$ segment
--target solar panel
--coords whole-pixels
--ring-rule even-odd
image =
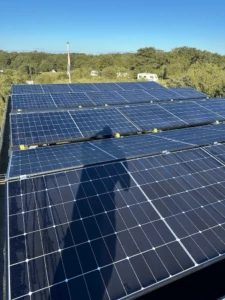
[[[89,99],[85,93],[79,92],[80,93],[76,93],[58,94],[52,94],[52,97],[58,108],[59,107],[69,107],[90,106],[94,106],[94,103]]]
[[[12,106],[12,110],[16,110],[20,109],[24,110],[33,109],[56,108],[56,106],[50,94],[14,94],[16,95],[12,95],[12,100],[11,104]]]
[[[221,120],[224,118],[202,107],[201,107],[196,103],[189,101],[187,102],[166,103],[163,103],[159,105],[166,110],[184,121],[188,124],[190,125],[208,123],[213,122],[217,120]]]
[[[94,86],[95,85],[91,83],[87,83],[85,84],[69,84],[69,87],[75,92],[79,92],[94,91],[98,91],[98,89]]]
[[[166,111],[157,105],[138,105],[140,106],[121,107],[118,109],[140,128],[143,130],[149,130],[155,128],[171,128],[173,127],[185,125],[183,121],[179,119],[175,116]]]
[[[143,90],[134,90],[132,91],[121,91],[117,93],[121,95],[121,96],[129,102],[132,103],[136,103],[140,102],[141,103],[153,101],[156,101],[156,98],[152,96]]]
[[[8,177],[14,177],[24,175],[34,174],[53,171],[86,165],[96,164],[102,162],[109,161],[114,159],[111,155],[107,153],[96,147],[89,142],[82,142],[78,143],[63,145],[59,145],[51,147],[43,147],[36,149],[30,149],[25,151],[21,150],[12,151],[11,154],[9,169],[8,173]]]
[[[28,94],[26,93],[31,94],[42,93],[44,92],[41,85],[36,85],[32,84],[32,85],[27,84],[19,85],[14,85],[13,83],[12,88],[12,94]]]
[[[196,145],[200,146],[214,143],[215,142],[221,142],[225,141],[225,131],[220,132],[222,131],[216,130],[216,129],[218,125],[205,125],[207,126],[193,127],[180,129],[161,132],[156,135],[157,137],[164,138],[171,140],[183,142],[187,143],[190,145]],[[225,125],[223,125],[223,129],[225,129]]]
[[[42,87],[45,93],[71,93],[72,91],[70,87],[68,86],[70,85],[64,84],[42,84]]]
[[[177,150],[189,146],[182,142],[164,139],[154,135],[146,134],[147,135],[128,136],[118,139],[107,139],[97,140],[90,142],[84,142],[66,145],[60,145],[52,147],[44,147],[36,149],[31,149],[26,151],[20,150],[12,151],[10,159],[10,164],[8,170],[7,177],[15,177],[23,175],[35,174],[74,167],[78,167],[86,165],[96,164],[102,162],[110,161],[118,159],[125,159],[140,156],[159,153],[165,151]]]
[[[73,120],[70,116],[68,112],[44,112],[42,113],[34,113],[14,114],[10,114],[11,120],[11,145],[14,146],[25,145],[29,145],[43,143],[47,143],[66,140],[74,139],[83,137]]]
[[[70,113],[83,135],[85,137],[94,137],[105,136],[114,134],[119,133],[124,133],[135,132],[139,130],[129,121],[122,115],[120,113],[116,108],[112,108],[106,109],[102,109],[90,109],[75,111],[71,111]]]
[[[146,89],[146,93],[147,92],[158,99],[159,100],[165,101],[168,100],[177,100],[184,99],[184,97],[179,95],[168,89],[164,88],[160,89]]]
[[[113,104],[119,104],[128,103],[127,101],[116,92],[114,91],[104,91],[100,92],[88,92],[86,93],[91,100],[96,104],[98,105]]]
[[[95,83],[94,85],[98,90],[103,91],[121,91],[122,89],[123,88],[119,87],[120,86],[114,83]]]
[[[152,81],[153,82],[138,82],[138,83],[142,88],[147,89],[161,89],[165,88],[161,85],[157,83]]]
[[[216,99],[212,99],[203,101],[196,102],[200,105],[206,109],[207,109],[221,116],[225,116],[225,99],[221,99],[215,98]]]
[[[139,90],[144,88],[142,87],[138,84],[139,83],[134,82],[117,82],[116,84],[121,88],[126,91],[129,90]]]
[[[196,149],[172,154],[144,158],[86,168],[7,183],[8,238],[9,289],[11,298],[27,297],[47,299],[115,299],[137,296],[162,284],[168,283],[224,256],[225,250],[225,190],[224,186],[225,170],[224,166],[200,149]]]
[[[171,90],[174,92],[175,92],[179,94],[188,99],[189,99],[206,98],[207,96],[207,95],[201,92],[189,87],[182,87],[178,88],[168,88]]]

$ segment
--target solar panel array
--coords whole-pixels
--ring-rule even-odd
[[[189,101],[174,102],[168,103],[124,106],[99,108],[63,111],[52,111],[36,113],[37,112],[21,113],[11,113],[11,142],[12,146],[40,144],[94,137],[112,135],[118,133],[124,134],[141,131],[149,131],[155,128],[164,129],[211,123],[225,120],[225,100],[209,100],[197,102]],[[219,102],[220,112],[212,101]],[[112,96],[114,102],[117,97]],[[103,100],[100,95],[99,102]],[[108,125],[109,129],[103,129]],[[56,121],[59,117],[60,121]]]
[[[13,85],[12,106],[12,110],[25,110],[68,107],[91,106],[96,106],[108,104],[113,105],[131,103],[142,103],[160,101],[180,100],[198,98],[206,98],[207,95],[202,96],[203,94],[193,89],[188,89],[188,92],[179,94],[179,90],[166,88],[156,83],[149,82],[129,83],[124,82],[122,83],[114,83],[82,84],[59,84],[51,85],[53,84],[37,85]],[[44,103],[42,107],[40,103]]]
[[[13,86],[12,109],[19,111],[10,114],[11,146],[46,145],[33,149],[12,151],[7,174],[7,229],[8,299],[27,300],[47,299],[51,300],[84,299],[126,299],[137,296],[199,269],[223,258],[225,251],[225,143],[224,124],[198,126],[225,120],[225,101],[217,99],[138,105],[128,103],[159,101],[174,99],[203,98],[202,94],[190,89],[167,89],[154,82],[125,83]],[[117,105],[103,108],[61,109],[67,107],[106,105]],[[142,131],[148,131],[154,128],[167,130],[148,134],[136,134]],[[111,138],[115,134],[134,134],[117,139]],[[58,145],[53,144],[70,141],[80,142]],[[28,108],[34,112],[22,112]]]
[[[41,173],[76,167],[121,159],[138,157],[143,156],[157,154],[165,152],[177,150],[189,147],[195,147],[199,145],[203,146],[215,143],[225,142],[225,124],[219,125],[208,125],[160,132],[155,134],[151,134],[127,136],[119,139],[112,138],[65,145],[60,145],[53,147],[46,147],[24,151],[17,150],[12,152],[10,160],[11,162],[9,173],[6,177],[19,177],[17,176]]]

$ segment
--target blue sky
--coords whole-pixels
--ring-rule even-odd
[[[28,0],[2,0],[0,7],[0,49],[11,51],[31,51],[35,50],[51,52],[66,52],[66,41],[70,42],[72,52],[98,53],[135,51],[142,47],[154,47],[167,51],[176,47],[185,46],[194,47],[204,50],[225,54],[225,0],[219,0],[148,0],[137,1],[119,0],[106,1],[98,0],[40,0],[36,1]]]

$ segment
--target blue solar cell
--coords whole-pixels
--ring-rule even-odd
[[[132,91],[124,91],[118,92],[121,96],[129,102],[132,103],[142,103],[147,102],[154,101],[158,100],[156,98],[145,91],[143,90],[134,90]]]
[[[31,94],[42,93],[44,92],[41,85],[34,85],[25,84],[21,85],[12,85],[12,94]]]
[[[57,94],[52,94],[52,97],[57,107],[69,107],[88,106],[94,106],[94,103],[89,99],[85,93],[79,92],[81,93],[77,93]]]
[[[194,102],[188,101],[189,102],[164,103],[160,104],[160,106],[175,116],[176,116],[184,121],[187,125],[201,124],[213,122],[217,120],[221,120],[224,118],[220,116],[219,115],[212,112],[207,109],[205,109]]]
[[[59,295],[82,299],[110,299],[115,300],[124,296],[131,296],[135,291],[137,297],[163,283],[168,283],[177,278],[198,270],[202,266],[217,260],[225,253],[225,190],[223,182],[215,180],[214,175],[218,172],[223,179],[225,175],[225,166],[200,149],[186,151],[105,164],[27,179],[7,182],[7,201],[10,212],[15,203],[15,197],[22,197],[28,204],[31,195],[37,203],[47,192],[46,207],[28,211],[20,199],[23,210],[8,215],[8,229],[10,244],[9,253],[14,252],[7,260],[8,268],[8,285],[12,298],[26,297],[31,292],[33,298],[49,299],[52,295],[58,299]],[[55,211],[66,214],[64,222]],[[93,211],[94,203],[98,204],[98,211]],[[68,191],[72,197],[68,197]]]
[[[42,84],[42,87],[45,93],[69,93],[73,92],[69,86],[70,85],[64,84]]]
[[[71,111],[70,113],[83,135],[85,137],[90,137],[103,136],[110,135],[118,133],[123,133],[134,132],[138,130],[136,127],[123,116],[120,113],[117,109],[113,108],[107,109],[93,109],[87,110]]]
[[[56,108],[56,106],[50,94],[14,94],[16,95],[12,95],[12,109],[14,110],[23,109],[27,110],[28,109],[33,109],[38,108],[36,109],[52,108]]]
[[[96,104],[98,105],[113,104],[118,104],[129,103],[115,91],[103,91],[101,92],[88,92],[86,93],[91,100]]]
[[[123,89],[117,85],[118,84],[112,83],[95,83],[94,86],[100,91],[120,91]]]
[[[70,116],[68,112],[44,112],[42,113],[37,113],[11,114],[11,145],[14,146],[23,145],[27,145],[60,141],[74,139],[82,137],[82,136],[78,129],[73,120]]]
[[[143,130],[149,130],[155,128],[170,128],[185,125],[185,123],[180,119],[155,104],[156,105],[144,105],[136,106],[124,107],[120,107],[119,110],[125,115],[140,128]]]
[[[69,84],[69,87],[75,92],[79,92],[94,91],[98,91],[98,89],[93,85],[95,84],[89,83],[85,84],[81,84],[77,83],[78,84]]]

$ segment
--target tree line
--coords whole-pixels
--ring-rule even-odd
[[[71,53],[71,74],[72,82],[93,82],[116,81],[135,81],[138,73],[147,72],[152,73],[156,73],[160,79],[160,83],[166,86],[175,87],[186,86],[190,86],[210,95],[212,97],[221,96],[225,96],[225,56],[219,54],[188,47],[180,47],[167,52],[151,47],[138,49],[136,53],[114,53],[95,55],[80,53]],[[67,82],[67,76],[66,72],[67,62],[67,54],[55,54],[35,51],[31,52],[8,52],[0,50],[0,68],[3,72],[0,71],[0,96],[2,101],[0,110],[4,105],[4,100],[6,96],[10,91],[12,83],[24,83],[28,80],[34,80],[35,83],[63,83]],[[91,70],[95,70],[99,72],[99,77],[94,77],[90,76]],[[124,74],[125,72],[127,77],[117,77],[118,73]],[[57,73],[50,73],[53,69]]]

